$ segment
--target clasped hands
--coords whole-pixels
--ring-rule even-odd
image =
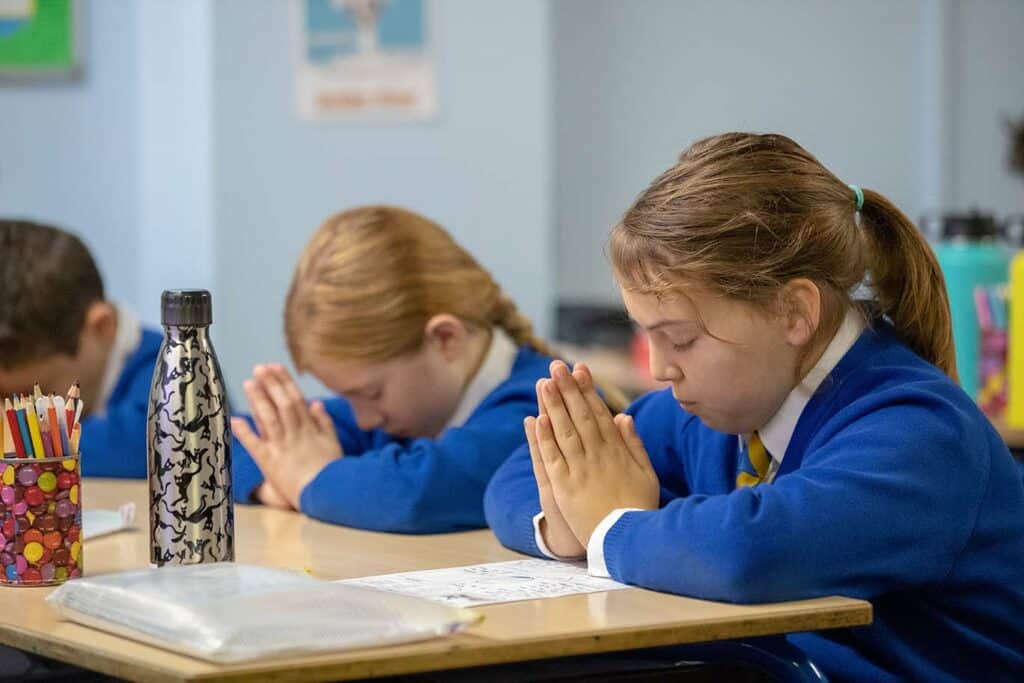
[[[307,403],[296,382],[281,364],[257,365],[252,376],[243,385],[256,426],[255,431],[244,418],[233,417],[231,422],[233,433],[248,451],[266,479],[254,494],[259,501],[269,506],[287,509],[300,509],[299,500],[303,490],[328,463],[344,455],[334,426],[322,402]]]
[[[636,432],[632,417],[624,414],[613,416],[598,393],[592,375],[584,363],[578,363],[572,372],[563,361],[553,361],[550,367],[551,379],[542,379],[536,384],[539,416],[525,418],[524,425],[542,510],[541,533],[549,550],[560,557],[583,557],[594,530],[609,513],[618,508],[658,509],[659,500],[659,481],[644,447]]]

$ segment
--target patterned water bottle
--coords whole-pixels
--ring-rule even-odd
[[[161,309],[164,338],[154,374],[148,409],[147,447],[150,508],[151,562],[157,566],[234,560],[234,526],[231,488],[230,433],[227,397],[221,372],[208,332],[213,317],[210,292],[203,290],[175,290],[162,292]]]

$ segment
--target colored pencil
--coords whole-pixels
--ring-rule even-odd
[[[62,450],[67,455],[71,455],[70,442],[71,426],[66,420],[67,415],[64,398],[60,396],[54,396],[52,399],[56,410],[60,427],[60,435],[62,443]]]
[[[10,399],[4,399],[4,411],[8,426],[7,433],[13,443],[15,456],[19,458],[26,458],[26,453],[22,439],[16,413]]]
[[[22,441],[24,445],[25,456],[30,458],[35,456],[29,426],[27,420],[25,408],[22,399],[15,397],[15,410],[17,417]]]
[[[52,445],[52,441],[50,435],[50,430],[46,414],[44,412],[42,415],[38,415],[41,440],[43,447],[44,454],[46,458],[53,458],[55,455]]]
[[[980,328],[986,330],[992,328],[992,316],[987,295],[986,296],[985,288],[979,285],[974,290],[973,294],[978,321]]]
[[[6,411],[0,411],[4,413],[0,417],[0,425],[3,429],[2,446],[4,458],[12,458],[16,457],[16,451],[11,430],[9,426]]]
[[[63,457],[64,455],[62,440],[62,430],[52,396],[47,396],[45,400],[45,408],[50,428],[50,435],[52,442],[52,447],[56,457]]]
[[[76,424],[73,429],[70,439],[72,455],[79,455],[79,444],[81,436],[81,424]]]
[[[41,458],[45,457],[45,450],[43,445],[40,427],[36,410],[31,397],[26,396],[22,398],[26,408],[26,416],[31,436],[34,454],[36,458]]]
[[[72,383],[69,388],[64,402],[65,404],[65,410],[67,411],[66,418],[66,422],[69,429],[71,428],[74,418],[74,399],[75,383]]]

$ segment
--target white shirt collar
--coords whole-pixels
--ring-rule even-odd
[[[758,431],[761,440],[768,452],[777,463],[782,462],[798,421],[805,407],[820,385],[854,344],[866,326],[862,316],[857,310],[849,308],[838,330],[820,358],[799,384],[790,392],[775,415]]]
[[[454,414],[445,426],[445,429],[462,426],[484,398],[509,377],[518,353],[518,347],[502,328],[493,328],[490,345],[482,364],[464,391]]]
[[[138,319],[130,310],[115,304],[114,306],[117,313],[117,328],[114,341],[109,354],[96,404],[91,410],[98,415],[103,413],[124,368],[126,360],[138,347],[141,341],[141,326]]]

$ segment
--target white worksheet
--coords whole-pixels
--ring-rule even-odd
[[[90,509],[82,511],[83,538],[87,540],[128,529],[133,528],[136,513],[134,503],[127,503],[114,510],[104,510]]]
[[[531,559],[382,575],[339,581],[347,584],[378,589],[427,599],[458,607],[544,598],[622,589],[628,586],[612,580],[590,576],[587,572],[585,562],[570,563],[537,559]]]

